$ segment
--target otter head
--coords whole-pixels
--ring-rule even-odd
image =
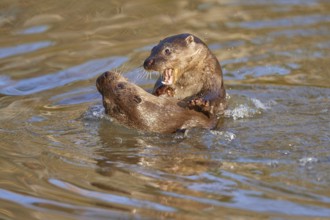
[[[144,67],[147,71],[151,71],[150,70],[159,72],[162,76],[162,83],[165,85],[173,85],[182,75],[185,72],[190,68],[196,66],[202,59],[203,54],[205,54],[205,50],[208,50],[207,47],[200,39],[193,35],[189,34],[179,34],[164,39],[159,42],[159,44],[152,48],[150,56],[144,61]]]
[[[139,94],[136,90],[134,86],[127,82],[125,78],[118,73],[112,72],[107,71],[97,78],[96,82],[96,86],[98,91],[102,95],[103,105],[105,109],[105,113],[122,122],[127,124],[131,121],[133,117],[138,117],[136,111],[137,106],[143,101]]]
[[[111,115],[118,107],[114,99],[116,98],[115,94],[114,93],[116,88],[121,86],[117,86],[117,82],[120,77],[120,75],[113,72],[105,71],[102,75],[98,77],[96,81],[96,85],[97,89],[102,96],[103,104],[106,114],[110,114]]]

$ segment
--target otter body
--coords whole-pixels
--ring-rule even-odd
[[[217,123],[217,114],[222,113],[226,105],[226,93],[224,88],[221,67],[217,59],[203,42],[198,38],[190,34],[181,34],[166,38],[153,48],[150,55],[144,62],[144,69],[149,70],[158,71],[161,75],[155,85],[152,94],[148,93],[141,88],[127,81],[119,74],[112,72],[104,72],[97,80],[97,88],[102,96],[105,113],[115,118],[118,122],[130,127],[140,130],[161,133],[170,133],[195,127],[200,127],[208,129],[214,128]]]
[[[204,42],[195,36],[190,34],[181,34],[166,38],[160,41],[158,45],[153,48],[149,57],[144,61],[144,69],[160,72],[160,76],[155,85],[152,93],[157,96],[170,96],[182,101],[179,105],[202,112],[208,116],[221,113],[224,109],[226,105],[226,92],[224,87],[221,67],[216,57],[209,49]]]
[[[119,122],[125,125],[139,130],[160,133],[173,133],[177,131],[195,127],[200,127],[208,129],[213,128],[217,122],[217,118],[210,118],[201,113],[195,111],[180,107],[177,99],[164,97],[157,97],[147,92],[136,85],[129,82],[123,77],[120,74],[112,72],[104,72],[97,80],[96,85],[103,98],[103,105],[105,109],[105,113],[116,119]]]

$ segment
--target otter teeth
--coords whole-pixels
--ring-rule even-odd
[[[162,75],[162,83],[165,85],[172,85],[173,81],[173,69],[165,69],[164,73]]]

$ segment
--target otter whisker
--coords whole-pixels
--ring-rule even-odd
[[[145,69],[142,69],[144,78],[147,79],[151,79],[151,76],[152,72],[144,70]]]
[[[110,72],[105,73],[97,79],[97,89],[101,93],[106,113],[121,123],[129,127],[141,130],[162,133],[170,133],[195,127],[200,127],[209,129],[217,127],[218,121],[218,116],[223,113],[226,107],[226,91],[224,87],[221,66],[218,60],[203,41],[197,37],[193,35],[185,33],[168,37],[160,41],[159,44],[152,49],[148,58],[144,61],[142,65],[136,68],[131,68],[129,63],[120,66],[119,71],[124,73],[128,66],[129,71],[125,76],[139,82],[140,83],[130,83],[124,76]],[[156,77],[151,74],[159,73],[158,78],[152,90],[144,90],[144,87],[150,82],[149,80]],[[135,84],[143,84],[142,88]]]
[[[139,69],[139,72],[137,76],[138,79],[142,79],[145,78],[145,72],[143,70]]]
[[[121,67],[121,74],[122,74],[128,71],[129,68],[128,67],[125,62]]]
[[[149,72],[149,76],[151,80],[154,72]]]
[[[142,79],[146,78],[146,74],[147,74],[145,70],[141,68],[137,68],[134,72],[138,73],[136,75],[135,73],[134,81],[136,82]]]

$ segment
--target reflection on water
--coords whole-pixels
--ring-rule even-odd
[[[21,44],[13,47],[3,48],[0,49],[0,59],[12,56],[17,55],[24,53],[28,53],[42,48],[48,47],[52,45],[52,42],[44,41],[45,42],[40,42],[24,44]]]
[[[329,42],[330,3],[326,1],[289,0],[213,1],[89,1],[5,1],[0,1],[0,165],[0,219],[127,219],[131,218],[152,219],[220,219],[224,218],[261,219],[305,219],[326,218],[330,217],[330,180],[329,175],[330,111]],[[146,89],[150,89],[158,75],[145,73],[141,66],[153,45],[166,36],[184,32],[191,32],[203,38],[221,61],[229,95],[229,106],[214,132],[195,128],[184,134],[163,135],[143,133],[123,127],[104,114],[100,97],[95,88],[95,77],[107,70],[116,70]]]
[[[41,91],[47,90],[62,86],[77,81],[85,80],[96,76],[100,73],[107,71],[110,67],[110,69],[116,68],[122,64],[127,59],[123,57],[111,57],[113,58],[108,58],[90,61],[81,65],[72,67],[62,71],[52,74],[48,74],[32,78],[25,79],[15,82],[12,81],[9,85],[2,86],[4,87],[0,88],[0,93],[8,95],[27,95],[37,93]]]

